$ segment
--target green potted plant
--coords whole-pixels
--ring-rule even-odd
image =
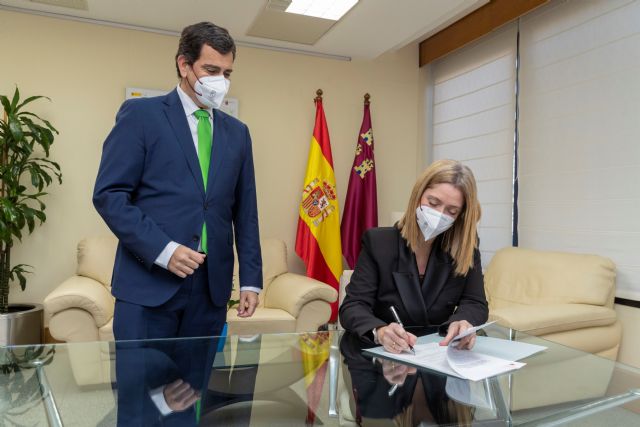
[[[41,343],[43,320],[43,307],[39,304],[9,304],[9,290],[12,282],[17,281],[23,291],[26,285],[26,274],[31,272],[31,266],[24,264],[11,265],[11,250],[15,243],[22,240],[24,234],[33,232],[37,221],[41,224],[46,221],[45,206],[42,200],[47,193],[42,191],[56,180],[61,184],[62,178],[59,164],[49,159],[50,149],[57,131],[48,121],[25,109],[28,104],[45,97],[41,96],[31,96],[21,101],[18,87],[12,97],[0,95],[3,111],[0,122],[0,345]]]

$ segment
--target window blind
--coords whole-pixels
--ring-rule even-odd
[[[599,254],[610,258],[617,264],[617,297],[640,300],[640,138],[640,2],[625,0],[591,0],[554,2],[522,18],[520,28],[521,45],[520,98],[519,229],[520,246],[537,249]]]
[[[458,160],[469,166],[475,175],[478,186],[478,195],[482,208],[482,216],[479,227],[480,246],[483,268],[489,263],[495,251],[512,243],[513,164],[515,92],[516,25],[512,24],[477,42],[432,63],[432,156],[434,160],[447,158]]]

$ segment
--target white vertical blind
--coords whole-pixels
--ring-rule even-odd
[[[432,64],[433,91],[432,146],[434,160],[447,158],[461,161],[472,169],[477,181],[479,197],[483,212],[479,227],[480,247],[483,266],[487,265],[495,251],[512,243],[513,162],[515,94],[516,27],[514,23],[500,30],[480,41],[451,54]]]
[[[521,19],[520,125],[519,234],[521,247],[598,254],[611,258],[618,266],[617,297],[640,300],[640,2],[627,0],[590,0],[554,2]]]

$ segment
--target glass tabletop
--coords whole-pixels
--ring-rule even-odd
[[[361,351],[368,346],[351,334],[337,331],[307,333],[137,341],[80,343],[0,348],[0,425],[51,426],[131,426],[175,425],[288,426],[311,425],[339,426],[512,425],[638,426],[640,421],[640,370],[541,339],[493,325],[485,331],[490,336],[546,346],[544,351],[524,359],[526,366],[516,371],[481,381],[466,381],[436,372],[372,358]]]

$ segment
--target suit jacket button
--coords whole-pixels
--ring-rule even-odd
[[[200,240],[200,236],[196,235],[193,235],[192,240],[194,242],[198,242]]]

